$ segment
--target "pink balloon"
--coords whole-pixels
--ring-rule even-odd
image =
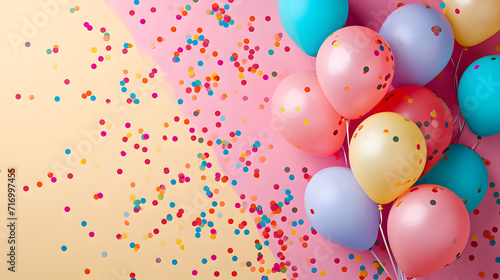
[[[416,86],[404,86],[387,93],[383,100],[374,108],[374,113],[385,112],[394,112],[405,116],[417,124],[424,136],[427,148],[427,159],[422,176],[426,173],[439,161],[450,144],[453,132],[453,121],[451,113],[448,107],[442,99],[434,92],[424,87]]]
[[[283,79],[276,89],[272,101],[272,105],[273,123],[280,132],[283,137],[291,144],[312,154],[323,156],[330,156],[339,151],[344,141],[346,133],[346,123],[330,104],[326,98],[319,85],[315,71],[301,71],[290,75]]]
[[[390,209],[387,228],[389,242],[396,261],[404,272],[409,276],[420,278],[431,274],[448,265],[458,258],[466,246],[470,232],[470,223],[467,210],[460,198],[450,190],[437,185],[426,184],[413,187],[398,198]]]
[[[350,26],[338,30],[332,34],[323,43],[317,55],[316,66],[319,82],[329,101],[342,116],[348,119],[356,119],[361,117],[372,109],[383,97],[389,88],[393,78],[394,70],[394,62],[391,49],[385,40],[376,32],[368,28],[360,26]]]

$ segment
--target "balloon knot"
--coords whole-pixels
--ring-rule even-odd
[[[378,205],[378,210],[383,210],[383,208],[381,204]]]

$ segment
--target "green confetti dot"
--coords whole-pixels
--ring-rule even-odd
[[[489,186],[492,188],[496,187],[495,186],[495,183],[494,182],[490,182]]]
[[[191,6],[190,5],[186,5],[185,8],[188,12],[189,11],[191,10]]]
[[[394,142],[398,142],[399,141],[399,137],[395,136],[394,135],[393,140]]]
[[[436,201],[435,200],[431,200],[430,203],[432,205],[436,205]]]
[[[269,55],[273,55],[274,54],[274,50],[270,50],[268,51]]]

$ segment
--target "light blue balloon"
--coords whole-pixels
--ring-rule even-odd
[[[386,19],[382,25],[379,32],[382,37],[387,41],[392,50],[395,63],[395,69],[394,78],[392,84],[395,88],[409,85],[423,86],[436,77],[447,65],[452,55],[454,46],[454,36],[452,28],[447,18],[438,10],[428,5],[422,4],[407,4],[393,11]]]
[[[286,32],[297,45],[301,49],[307,54],[315,57],[319,49],[326,38],[334,32],[344,26],[346,22],[348,14],[348,0],[279,0],[279,13],[282,24]]]
[[[379,217],[378,205],[369,198],[364,192],[355,179],[351,169],[344,167],[329,167],[318,172],[311,180],[308,184],[305,193],[305,206],[307,215],[311,223],[317,232],[328,240],[343,247],[361,251],[366,250],[373,246],[378,235]]]
[[[500,55],[484,56],[468,66],[461,78],[458,90],[458,102],[462,113],[470,130],[477,135],[482,136],[489,136],[500,133]]]
[[[482,158],[473,150],[461,144],[452,144],[437,164],[414,185],[427,184],[435,184],[445,187],[454,192],[457,196],[461,198],[469,213],[475,209],[483,199],[486,193],[488,182],[488,175],[486,166]]]

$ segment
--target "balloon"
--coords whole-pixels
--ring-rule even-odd
[[[446,5],[443,12],[450,22],[454,32],[456,41],[463,46],[474,46],[488,39],[500,30],[500,1],[496,0],[465,1],[461,0],[444,0]]]
[[[387,228],[389,242],[396,261],[403,272],[409,276],[418,278],[426,276],[439,270],[451,263],[460,256],[466,245],[470,234],[470,223],[468,213],[461,200],[451,191],[438,185],[427,184],[413,187],[396,200],[390,209]]]
[[[276,89],[272,101],[272,105],[273,123],[280,132],[283,137],[291,144],[310,153],[321,156],[330,156],[339,151],[344,141],[346,133],[346,123],[330,104],[324,95],[319,85],[314,71],[303,71],[301,72],[293,73],[282,80]]]
[[[424,136],[427,148],[427,160],[424,169],[423,174],[427,173],[441,158],[443,154],[450,144],[453,132],[453,121],[451,113],[444,101],[434,92],[426,88],[418,86],[405,86],[396,89],[386,94],[385,98],[374,108],[374,113],[387,111],[401,114],[413,121],[420,129]]]
[[[407,85],[414,85],[423,86],[432,80],[443,70],[450,60],[453,51],[454,43],[454,38],[453,31],[450,24],[444,15],[436,9],[428,5],[422,4],[407,4],[397,9],[390,14],[383,23],[379,32],[387,41],[393,50],[395,62],[395,71],[393,85],[395,87],[399,87]]]
[[[356,129],[349,147],[349,159],[354,176],[367,195],[374,201],[380,204],[389,203],[402,194],[418,180],[425,166],[426,148],[425,140],[417,125],[402,115],[391,112],[382,112],[371,116],[364,120]]]
[[[416,184],[435,184],[443,186],[451,190],[460,198],[461,198],[469,213],[475,209],[483,199],[486,193],[488,186],[488,174],[486,166],[482,158],[473,150],[463,145],[457,144],[452,144],[439,162],[435,165],[433,169],[419,180]]]
[[[373,108],[383,97],[391,84],[394,72],[394,63],[391,49],[384,39],[376,32],[368,28],[359,26],[349,26],[335,32],[325,40],[318,53],[316,68],[319,82],[329,101],[340,114],[348,119],[355,119],[361,117]]]
[[[316,56],[319,49],[324,40],[332,33],[345,25],[348,13],[348,0],[279,0],[279,13],[282,24],[286,32],[297,45],[301,49],[307,54],[311,56]]]
[[[475,134],[481,136],[489,136],[500,133],[500,124],[499,120],[500,116],[500,55],[486,56],[477,60],[470,65],[463,74],[461,78],[458,90],[458,101],[460,109],[470,130]]]
[[[322,170],[312,177],[306,188],[304,200],[306,212],[310,222],[318,233],[330,241],[347,248],[361,251],[366,250],[373,246],[376,240],[378,233],[379,219],[379,213],[377,204],[370,200],[357,183],[350,169],[345,167],[330,167]]]

